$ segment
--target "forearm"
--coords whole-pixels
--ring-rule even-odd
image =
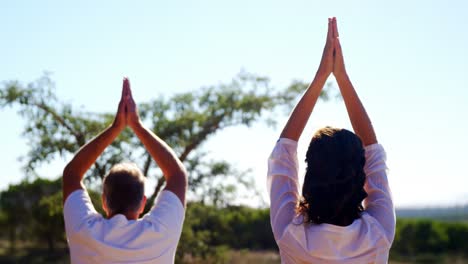
[[[298,141],[305,127],[315,105],[318,99],[328,77],[326,74],[322,74],[318,72],[306,91],[294,109],[290,117],[281,134],[281,138],[287,138],[296,141]]]
[[[109,127],[82,147],[79,150],[65,168],[63,177],[76,177],[78,181],[81,181],[83,177],[87,170],[91,167],[107,146],[109,146],[113,141],[120,133],[120,129],[113,126],[109,126]]]
[[[89,142],[82,147],[80,149],[75,155],[73,159],[68,163],[63,172],[63,181],[62,185],[63,191],[63,200],[64,204],[69,195],[76,190],[85,188],[82,182],[83,177],[87,171],[101,154],[107,146],[111,144],[113,140],[117,137],[121,130],[121,129],[114,126],[110,126]]]
[[[337,82],[344,100],[351,123],[354,131],[361,139],[365,147],[366,146],[377,143],[376,137],[371,121],[354,88],[347,74],[342,74],[336,77]]]
[[[138,124],[132,127],[133,130],[157,164],[161,169],[166,180],[168,187],[175,188],[181,191],[185,191],[187,187],[187,174],[184,166],[182,163],[170,147],[161,139],[151,131],[143,126],[140,122]]]

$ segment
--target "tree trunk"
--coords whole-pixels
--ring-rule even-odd
[[[147,199],[147,204],[146,202],[144,213],[148,212],[151,208],[152,207],[157,196],[161,190],[162,187],[165,182],[165,180],[164,176],[161,176],[161,178],[159,178],[153,194]]]
[[[10,251],[13,255],[16,251],[16,227],[14,226],[10,226],[9,231],[9,237],[10,247]]]
[[[54,252],[55,250],[55,245],[53,235],[52,233],[48,233],[47,235],[46,233],[47,238],[48,250],[49,254]]]

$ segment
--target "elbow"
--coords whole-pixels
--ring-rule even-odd
[[[188,174],[185,168],[183,168],[180,174],[180,180],[182,187],[183,185],[184,190],[187,190],[188,186]]]
[[[188,174],[184,167],[168,175],[170,176],[166,178],[167,186],[171,189],[177,189],[181,191],[183,190],[186,191],[188,187]]]
[[[70,163],[68,163],[63,170],[62,174],[62,178],[66,178],[69,174],[70,176],[70,174],[72,170]]]
[[[63,182],[67,181],[68,178],[70,181],[74,179],[79,179],[80,182],[81,180],[81,175],[82,175],[78,170],[78,169],[69,163],[69,164],[66,165],[63,171],[62,178]]]

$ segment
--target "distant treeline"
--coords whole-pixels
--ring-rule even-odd
[[[425,218],[438,220],[451,221],[468,221],[468,204],[464,205],[447,207],[436,207],[414,208],[397,208],[396,213],[399,218]]]
[[[392,247],[392,252],[399,255],[408,256],[412,256],[424,253],[439,254],[439,253],[460,254],[464,254],[468,255],[468,222],[448,222],[426,219],[398,219],[397,224],[395,240]]]
[[[198,204],[190,204],[187,210],[186,221],[178,253],[180,258],[187,254],[203,257],[202,255],[223,257],[223,249],[277,250],[270,226],[269,209],[255,209],[243,206],[220,208]],[[443,221],[427,219],[397,219],[396,234],[390,256],[399,258],[414,257],[424,254],[432,255],[437,254],[463,255],[468,257],[468,222]]]
[[[278,251],[271,230],[268,209],[260,209],[243,206],[227,206],[221,208],[200,203],[188,203],[183,230],[177,253],[177,263],[182,263],[186,260],[192,262],[196,261],[204,263],[221,263],[225,261],[229,250],[269,250]],[[25,182],[11,186],[6,190],[0,193],[0,240],[9,241],[10,252],[14,251],[15,246],[25,241],[49,246],[50,251],[54,251],[66,242],[63,224],[61,191],[59,181],[52,181],[39,179],[31,183]],[[397,223],[396,236],[390,256],[411,256],[427,253],[436,253],[465,255],[468,251],[468,222],[440,221],[425,219],[399,219]],[[98,193],[91,193],[96,209],[100,209],[100,198]]]

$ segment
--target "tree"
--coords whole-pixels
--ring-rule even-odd
[[[7,190],[0,192],[0,219],[1,227],[0,231],[6,235],[10,243],[10,251],[14,252],[16,248],[16,242],[19,240],[25,240],[29,242],[46,243],[50,254],[56,249],[57,242],[65,242],[65,238],[61,186],[61,178],[53,181],[45,179],[38,178],[33,181],[29,181],[25,180],[18,184],[10,185]],[[94,204],[100,205],[100,195],[96,192],[90,190],[89,194]],[[102,208],[99,206],[95,209],[102,213]]]
[[[50,251],[54,250],[55,241],[60,240],[64,241],[63,231],[63,219],[61,205],[61,180],[52,181],[43,179],[37,179],[32,182],[24,181],[16,185],[10,185],[8,189],[0,193],[0,210],[4,215],[4,219],[8,232],[8,238],[10,242],[10,250],[14,251],[16,247],[16,241],[20,238],[37,238],[39,242],[46,241]],[[59,196],[59,203],[54,202]],[[49,205],[52,203],[55,208]]]
[[[271,86],[267,78],[241,72],[228,84],[206,87],[193,92],[180,93],[167,98],[153,99],[138,106],[142,120],[175,150],[190,172],[189,181],[190,191],[201,200],[221,204],[226,203],[226,194],[235,191],[235,185],[223,184],[228,181],[217,181],[221,184],[212,184],[215,178],[237,177],[237,182],[248,184],[247,173],[234,170],[230,164],[222,160],[208,160],[205,154],[200,148],[210,137],[227,127],[242,125],[251,126],[254,122],[263,120],[274,124],[274,119],[265,114],[283,106],[291,106],[295,97],[308,86],[296,80],[286,89],[276,92]],[[19,115],[27,121],[23,134],[31,148],[25,157],[25,169],[28,174],[37,175],[36,168],[40,165],[61,156],[73,153],[111,122],[114,113],[88,113],[58,99],[54,92],[54,84],[47,75],[25,86],[16,81],[7,82],[0,92],[0,107],[17,106]],[[103,178],[111,166],[121,161],[125,157],[135,160],[143,170],[144,175],[158,179],[154,193],[150,196],[148,204],[150,206],[164,184],[164,177],[155,169],[156,165],[135,136],[127,129],[119,137],[104,153],[97,161],[85,178],[90,183]],[[322,94],[323,99],[328,99],[326,89]],[[205,189],[197,192],[201,188]]]
[[[176,263],[224,263],[228,262],[227,254],[228,249],[242,250],[246,249],[253,250],[277,250],[276,243],[271,230],[270,223],[269,209],[259,209],[243,206],[227,206],[223,208],[199,203],[189,203],[187,207],[185,220],[181,238],[177,248],[176,259]]]

